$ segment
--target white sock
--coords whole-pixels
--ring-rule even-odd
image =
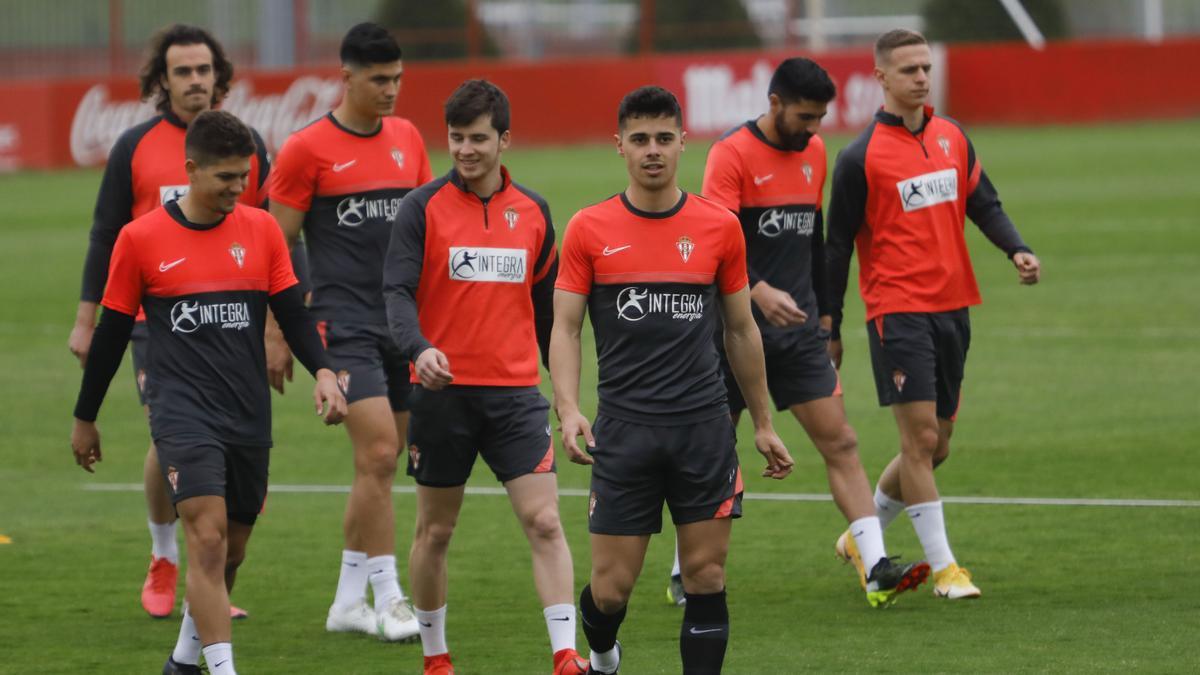
[[[575,649],[576,627],[576,616],[574,604],[557,604],[544,608],[543,612],[552,647],[552,653],[556,653],[564,649]]]
[[[203,653],[211,675],[236,675],[233,658],[232,648],[231,643],[227,642],[210,644],[203,648]]]
[[[867,516],[851,522],[849,527],[867,574],[869,575],[875,564],[887,555],[882,535],[880,520],[877,516]]]
[[[444,604],[441,608],[431,611],[425,611],[413,608],[418,621],[420,634],[424,656],[429,657],[448,653],[445,635],[445,625],[446,607]]]
[[[614,644],[614,647],[608,651],[602,652],[591,651],[589,659],[593,670],[600,671],[606,673],[612,673],[618,670],[620,661],[618,648]]]
[[[905,504],[901,501],[893,499],[884,492],[881,487],[877,486],[874,497],[874,501],[881,528],[886,529],[891,523],[905,508]]]
[[[178,546],[176,536],[176,521],[164,524],[158,524],[148,518],[148,524],[152,540],[152,553],[155,558],[165,558],[173,564],[178,564]]]
[[[681,570],[680,566],[678,542],[678,538],[676,538],[674,552],[674,559],[671,574],[672,577],[679,576],[681,575]]]
[[[341,569],[334,602],[334,606],[344,609],[351,607],[365,599],[368,573],[367,568],[367,557],[366,552],[343,550]]]
[[[172,654],[172,659],[177,663],[181,664],[198,665],[201,649],[201,643],[192,617],[185,602],[182,621],[176,645]]]
[[[939,572],[955,562],[948,541],[944,523],[943,506],[941,501],[909,505],[906,510],[924,550],[926,559],[934,573]]]
[[[403,599],[403,594],[399,585],[396,567],[396,559],[394,555],[384,555],[370,558],[366,560],[366,568],[374,597],[374,606],[377,613],[385,611],[393,599]]]

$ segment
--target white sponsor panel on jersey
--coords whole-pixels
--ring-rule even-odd
[[[160,197],[160,204],[165,205],[173,201],[180,199],[188,193],[190,185],[164,185],[159,187]]]
[[[523,283],[526,279],[527,259],[527,251],[522,249],[475,247],[449,247],[449,275],[452,280],[479,282]]]
[[[946,169],[904,179],[896,183],[901,198],[904,211],[909,212],[942,203],[958,200],[957,169]]]
[[[170,312],[173,333],[192,333],[203,325],[216,325],[224,329],[243,330],[251,325],[250,308],[246,302],[217,303],[202,304],[198,301],[181,300],[175,303]]]
[[[699,293],[654,292],[646,288],[626,287],[618,293],[616,310],[619,318],[626,321],[637,322],[652,314],[666,315],[675,320],[695,321],[703,318],[704,312],[703,298]]]

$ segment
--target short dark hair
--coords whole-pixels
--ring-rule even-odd
[[[251,131],[241,120],[231,113],[217,110],[207,110],[199,114],[190,124],[185,137],[185,151],[187,157],[202,166],[232,157],[247,157],[255,154],[257,147]]]
[[[618,129],[624,129],[627,118],[636,117],[654,118],[659,117],[673,117],[677,125],[682,127],[682,112],[678,101],[674,94],[668,90],[657,86],[643,86],[627,94],[621,101],[618,111]]]
[[[927,40],[922,34],[915,31],[904,29],[895,29],[885,33],[878,38],[875,44],[874,53],[876,61],[888,58],[893,50],[906,46],[928,44]]]
[[[340,59],[343,64],[360,67],[373,64],[390,63],[401,59],[402,51],[395,38],[383,27],[375,23],[365,22],[353,26],[345,35],[340,48]]]
[[[139,73],[141,99],[146,100],[155,96],[154,104],[157,110],[164,113],[170,108],[170,94],[162,85],[161,80],[167,73],[166,55],[169,48],[175,45],[205,44],[212,54],[215,83],[212,94],[211,104],[215,106],[223,100],[228,92],[234,70],[232,62],[227,58],[221,45],[211,34],[202,28],[183,24],[175,24],[159,30],[153,35],[147,49],[146,59]]]
[[[805,100],[828,104],[836,95],[836,87],[826,71],[821,66],[809,59],[801,57],[793,57],[782,62],[774,72],[769,85],[768,93],[776,95],[786,104]]]
[[[501,135],[510,129],[511,114],[509,101],[505,93],[493,83],[482,79],[472,79],[464,82],[450,95],[444,106],[444,117],[448,126],[457,127],[468,126],[482,115],[489,115],[493,128]]]

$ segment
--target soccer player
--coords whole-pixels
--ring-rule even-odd
[[[185,170],[184,141],[187,126],[198,114],[218,104],[227,94],[234,71],[221,46],[205,29],[186,25],[173,25],[154,34],[139,78],[142,98],[153,98],[159,114],[123,132],[111,150],[97,199],[84,267],[81,297],[68,346],[83,367],[88,357],[99,302],[105,287],[113,246],[122,228],[130,221],[184,195],[189,187]],[[151,442],[144,464],[143,480],[152,544],[151,562],[141,594],[142,607],[153,617],[167,617],[174,609],[178,572],[178,551],[176,535],[176,515],[159,467],[157,454]],[[265,198],[264,182],[270,170],[264,142],[252,129],[256,146],[247,187],[240,195],[241,204],[261,206]],[[147,374],[147,330],[143,314],[139,309],[132,337],[134,367],[139,398],[144,407],[147,403],[146,388],[153,383],[154,373]],[[242,609],[231,608],[238,618],[246,616]]]
[[[555,297],[550,367],[564,443],[573,462],[592,465],[589,523],[592,558],[591,578],[579,599],[584,632],[591,648],[590,673],[616,673],[622,657],[616,637],[652,533],[660,532],[664,499],[677,529],[683,582],[687,600],[679,639],[684,673],[720,672],[729,636],[724,568],[733,518],[740,517],[743,483],[714,337],[719,318],[723,320],[726,352],[754,422],[756,447],[768,459],[764,476],[783,479],[794,463],[772,427],[759,331],[751,314],[744,240],[736,217],[726,207],[679,190],[675,172],[684,141],[681,110],[674,95],[659,87],[642,87],[624,97],[618,111],[617,150],[625,159],[630,184],[622,193],[578,212],[567,227]],[[594,430],[579,409],[581,328],[585,310],[591,315],[599,364],[599,403]],[[577,436],[584,436],[590,456],[578,448]]]
[[[582,674],[587,664],[576,654],[572,562],[559,518],[553,441],[548,420],[549,405],[539,392],[538,351],[545,363],[552,320],[553,286],[558,266],[549,207],[539,195],[513,181],[500,159],[510,142],[510,107],[506,95],[490,82],[469,79],[452,92],[444,107],[453,170],[406,197],[396,218],[385,269],[384,290],[391,333],[402,353],[413,362],[414,386],[407,472],[417,481],[417,519],[410,560],[410,574],[427,675],[454,673],[445,635],[447,603],[447,553],[473,464],[479,454],[506,489],[516,516],[530,544],[534,579],[550,639],[555,675]]]
[[[880,477],[873,500],[883,528],[904,509],[909,515],[933,572],[935,596],[953,599],[981,596],[967,569],[959,566],[950,548],[933,470],[947,458],[959,402],[970,335],[968,307],[981,302],[964,236],[964,216],[969,217],[989,239],[1012,260],[1022,284],[1037,284],[1041,265],[1001,207],[996,191],[979,163],[972,144],[956,121],[936,115],[928,103],[932,53],[923,35],[907,30],[893,30],[881,36],[875,44],[875,76],[883,90],[884,105],[864,132],[838,155],[833,179],[828,250],[832,326],[831,355],[840,367],[843,350],[840,330],[851,255],[857,243],[860,268],[860,291],[866,308],[867,332],[879,403],[892,408],[902,447]],[[847,532],[835,545],[840,556],[863,566]]]
[[[119,366],[139,308],[145,309],[148,333],[150,425],[164,480],[183,523],[188,555],[187,602],[178,642],[162,672],[198,674],[201,648],[211,674],[234,674],[228,592],[266,495],[271,436],[270,396],[266,378],[263,337],[268,304],[299,359],[315,375],[314,402],[327,425],[339,422],[347,407],[304,302],[279,228],[267,212],[236,203],[251,176],[256,143],[249,129],[230,113],[209,110],[195,117],[186,136],[187,194],[134,220],[123,228],[114,247],[100,322],[95,331],[76,407],[71,442],[77,463],[89,472],[102,456],[95,419],[112,377]]]
[[[404,195],[433,177],[420,133],[408,120],[392,116],[403,73],[400,47],[385,29],[369,22],[352,27],[343,38],[340,53],[345,94],[336,109],[292,135],[278,153],[270,185],[270,208],[290,242],[295,242],[303,229],[310,259],[313,290],[311,306],[350,403],[346,426],[353,449],[354,477],[344,519],[344,543],[335,598],[327,614],[326,630],[367,632],[390,642],[415,638],[419,629],[399,585],[396,567],[394,513],[391,490],[408,416],[405,404],[409,391],[407,363],[389,339],[381,285],[383,265],[394,215]],[[276,337],[268,342],[274,354],[286,348]],[[365,602],[368,580],[374,595],[373,607]],[[271,372],[272,381],[282,384],[281,372]]]
[[[927,563],[896,564],[888,559],[867,476],[858,457],[856,434],[847,421],[837,372],[826,349],[830,319],[827,301],[822,206],[826,167],[825,145],[817,131],[837,90],[825,70],[806,58],[790,58],[778,65],[769,84],[769,112],[729,131],[710,149],[704,175],[702,194],[738,215],[747,244],[747,264],[754,318],[763,337],[768,388],[778,410],[789,410],[808,434],[825,462],[831,492],[837,505],[850,524],[849,530],[865,564],[859,579],[872,606],[885,606],[894,601],[896,594],[916,587],[928,577]],[[725,360],[725,383],[735,428],[745,403]]]

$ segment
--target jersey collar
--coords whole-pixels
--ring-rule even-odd
[[[182,121],[174,111],[168,106],[167,110],[162,113],[162,118],[175,127],[186,130],[189,126]]]
[[[331,111],[325,115],[335,127],[344,132],[360,138],[371,138],[376,136],[383,130],[383,121],[381,117],[379,124],[376,129],[369,133],[362,133],[349,128],[343,125],[337,120]]]
[[[880,123],[890,126],[895,126],[904,127],[903,117],[887,112],[882,107],[875,113],[875,119]],[[933,106],[928,104],[924,106],[924,120],[920,129],[912,133],[918,134],[922,131],[934,115],[934,110]]]
[[[757,123],[758,118],[746,121],[745,126],[754,137],[769,147],[782,152],[803,152],[807,147],[807,142],[804,148],[794,149],[784,147],[770,141],[765,135],[759,127]]]
[[[667,211],[657,212],[651,212],[642,210],[634,206],[629,200],[624,191],[619,194],[621,202],[626,209],[631,213],[639,217],[649,219],[664,219],[669,218],[675,215],[682,209],[686,202],[689,194],[684,190],[680,190],[681,196],[677,203]]]
[[[462,178],[455,168],[451,168],[447,175],[448,181],[464,192],[473,194],[467,186]],[[488,197],[488,199],[506,190],[512,183],[510,175],[506,167],[502,165],[500,168],[502,181],[500,186],[497,191]]]
[[[194,223],[187,219],[179,206],[177,201],[172,201],[167,203],[164,207],[169,215],[178,223],[182,226],[188,229],[198,231],[205,231],[214,229],[222,224],[227,216],[223,216],[220,220],[210,224],[204,224]]]

